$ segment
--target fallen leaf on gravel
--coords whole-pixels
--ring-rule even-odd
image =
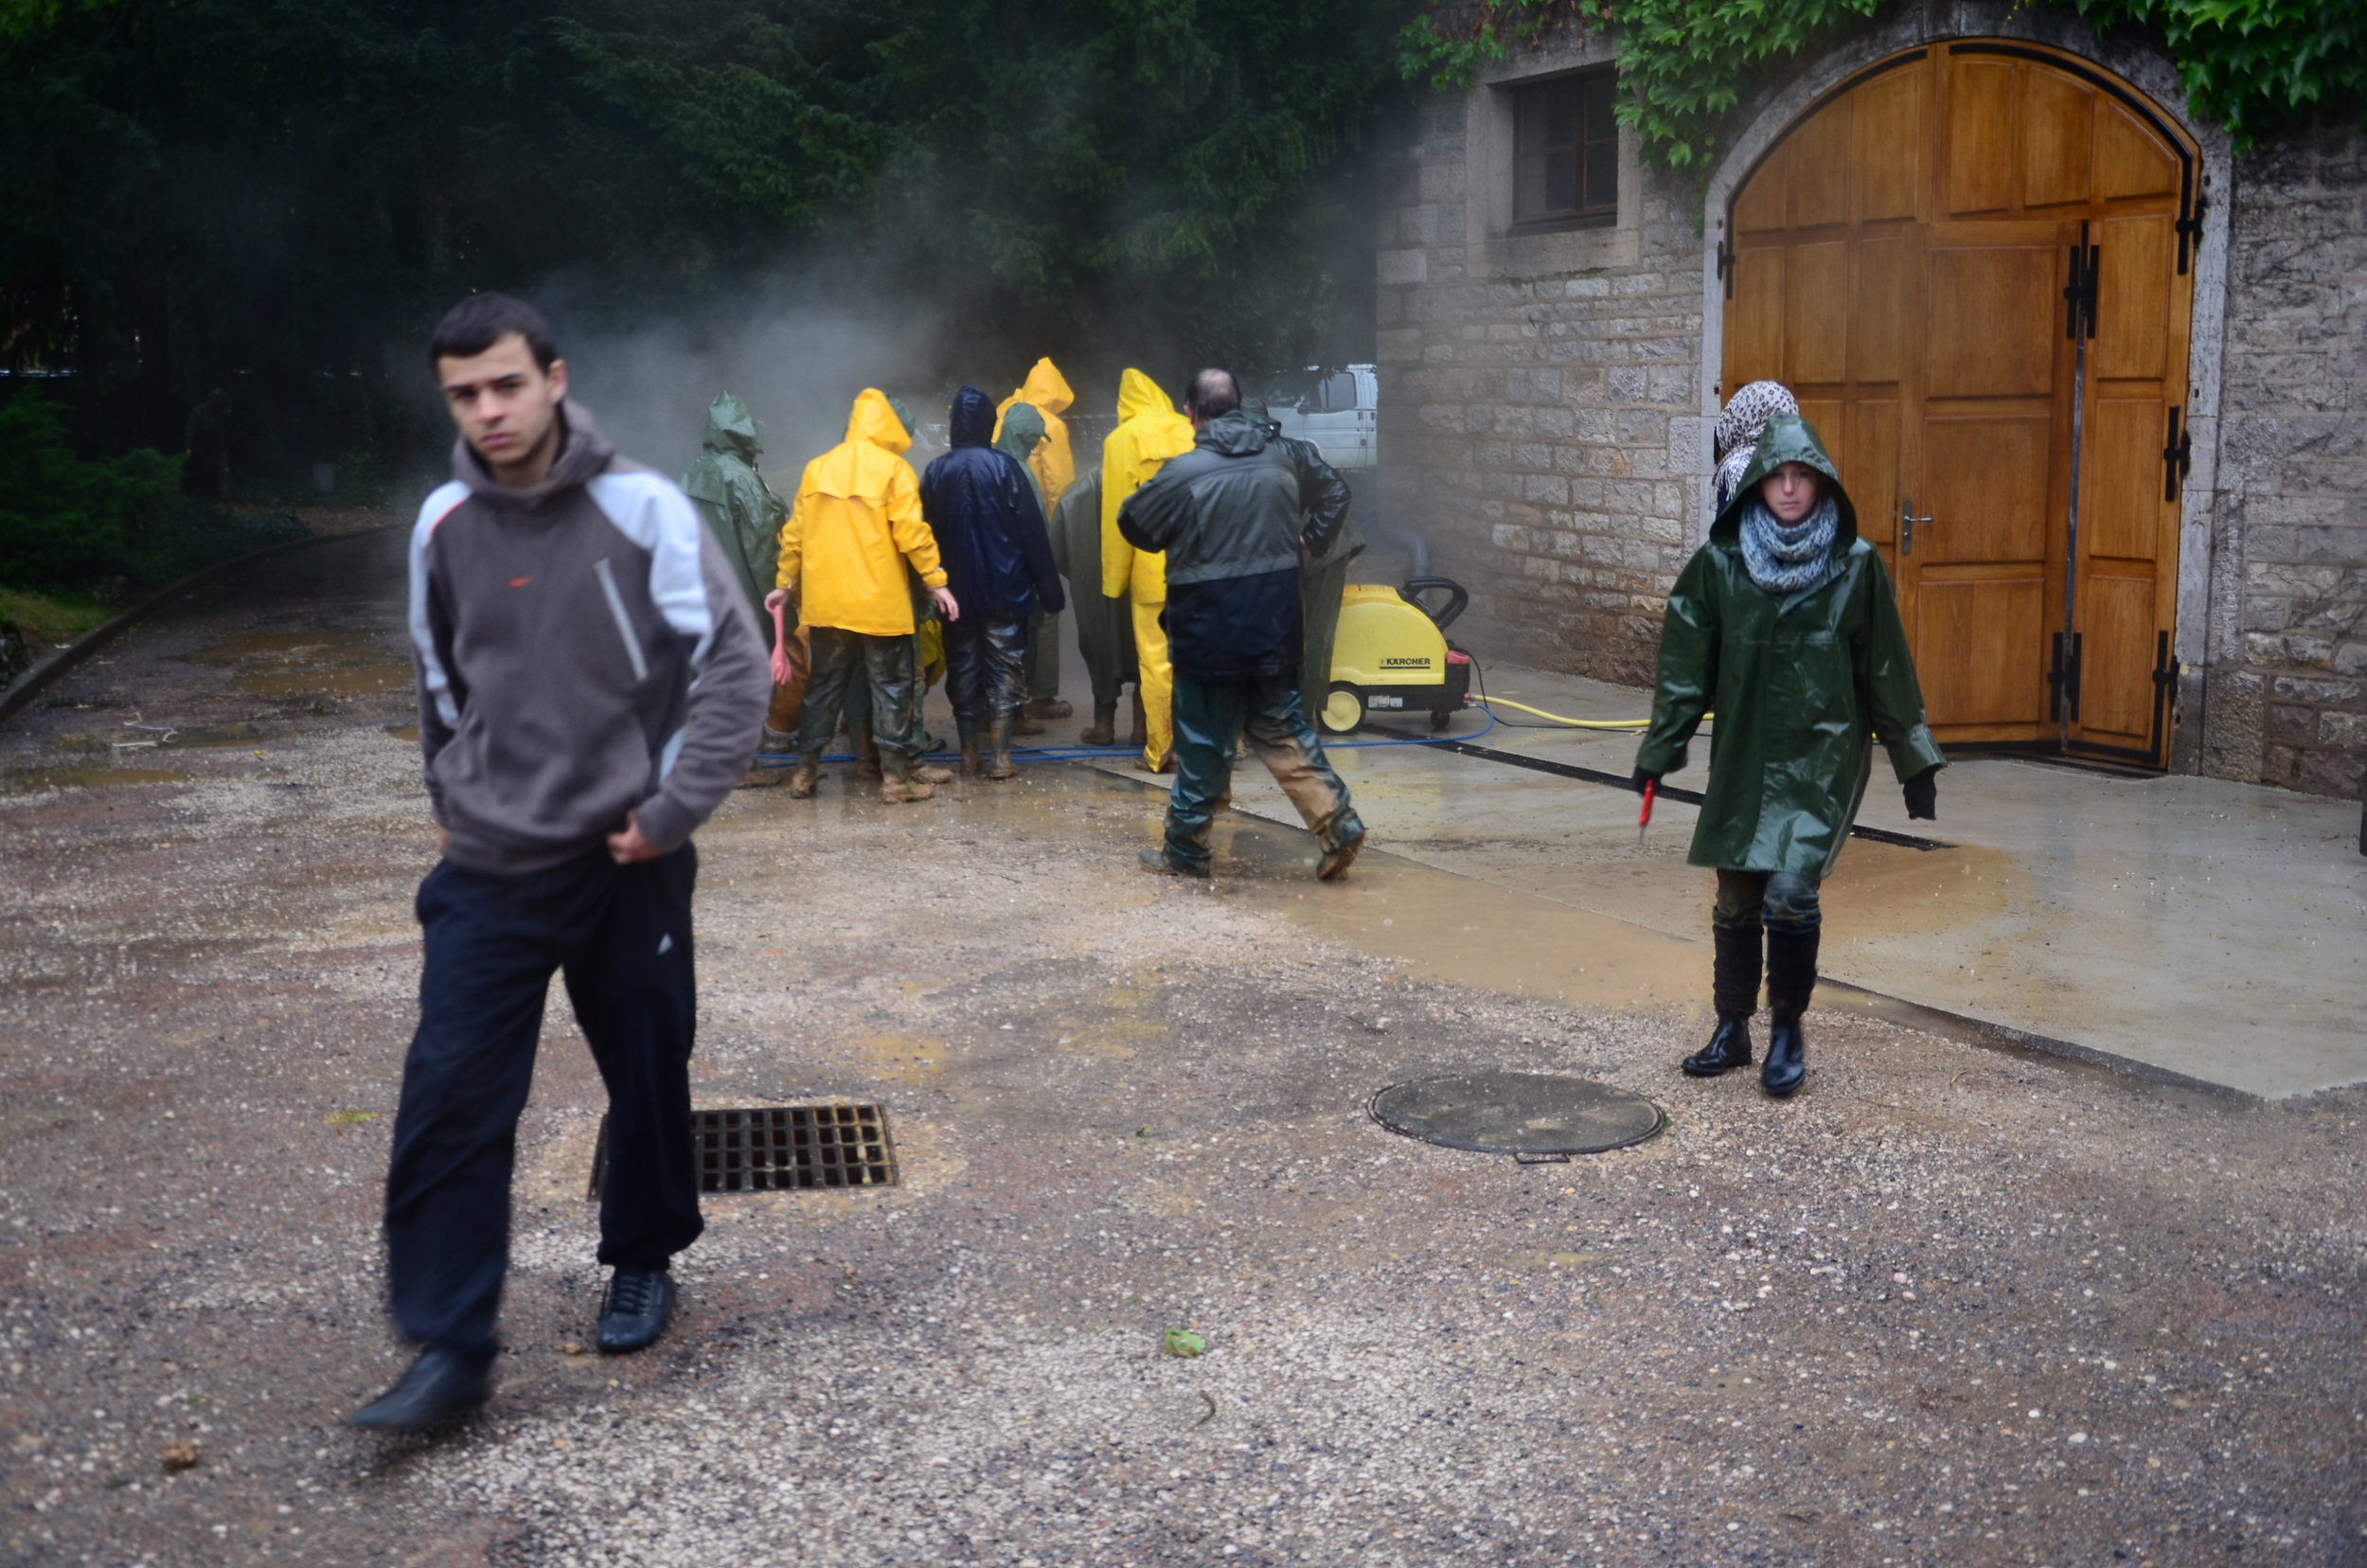
[[[377,1119],[378,1114],[352,1110],[345,1110],[328,1114],[322,1117],[325,1125],[347,1125],[366,1123]]]
[[[190,1469],[199,1463],[200,1455],[197,1444],[187,1440],[173,1440],[166,1443],[161,1450],[161,1466],[166,1472],[173,1472]]]
[[[578,1356],[583,1353],[584,1347],[581,1343],[570,1340],[560,1342],[558,1347],[561,1353],[570,1356]]]
[[[1202,1354],[1206,1346],[1203,1336],[1190,1330],[1170,1328],[1164,1333],[1162,1348],[1166,1354],[1184,1358],[1196,1358]]]

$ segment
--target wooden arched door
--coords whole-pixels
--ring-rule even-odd
[[[1727,297],[1721,391],[1765,377],[1789,384],[1841,467],[1861,524],[1893,573],[1936,735],[1962,746],[2069,749],[2157,766],[2165,765],[2194,244],[2200,220],[2196,149],[2142,94],[2073,56],[2019,42],[1968,40],[1932,45],[1884,61],[1853,78],[1798,120],[1736,189],[1719,243]]]

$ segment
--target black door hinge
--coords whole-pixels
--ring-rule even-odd
[[[1715,254],[1717,274],[1722,282],[1724,298],[1733,298],[1734,276],[1737,254],[1721,239],[1718,242]]]
[[[2061,293],[2067,304],[2066,338],[2075,340],[2083,336],[2091,339],[2095,337],[2100,267],[2100,247],[2087,243],[2088,225],[2083,222],[2081,241],[2071,247],[2070,279]]]
[[[2208,204],[2208,198],[2198,191],[2191,194],[2191,201],[2187,190],[2181,190],[2180,215],[2174,225],[2178,240],[2177,273],[2182,276],[2189,272],[2190,256],[2198,255],[2203,230],[2203,222]],[[2185,179],[2190,182],[2192,177],[2190,172]]]
[[[2071,635],[2068,660],[2065,653],[2065,635],[2059,632],[2052,634],[2052,661],[2046,679],[2050,688],[2049,722],[2060,722],[2067,704],[2071,721],[2075,723],[2079,718],[2079,691],[2081,647],[2085,634],[2075,633]]]
[[[2154,691],[2150,753],[2158,765],[2167,766],[2167,757],[2164,750],[2167,718],[2175,702],[2174,689],[2180,671],[2171,656],[2170,633],[2164,630],[2157,632],[2157,663],[2152,674]]]
[[[2174,405],[2167,410],[2167,432],[2162,455],[2165,463],[2164,502],[2173,502],[2179,498],[2180,485],[2191,470],[2191,431],[2181,430],[2182,405]]]

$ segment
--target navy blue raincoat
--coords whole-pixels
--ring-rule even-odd
[[[922,514],[934,535],[962,618],[1023,619],[1037,605],[1056,614],[1066,605],[1034,482],[1022,465],[989,444],[997,419],[992,401],[975,386],[964,385],[953,398],[950,419],[951,450],[929,463],[919,484]]]

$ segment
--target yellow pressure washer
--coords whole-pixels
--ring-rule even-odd
[[[1414,578],[1400,589],[1382,584],[1350,584],[1344,591],[1326,697],[1318,716],[1325,730],[1338,735],[1355,731],[1370,711],[1428,710],[1433,729],[1444,729],[1454,713],[1467,705],[1472,668],[1468,654],[1450,645],[1445,632],[1468,606],[1468,595],[1460,585],[1444,578]],[[1449,596],[1443,610],[1432,610],[1420,597],[1438,592]]]

